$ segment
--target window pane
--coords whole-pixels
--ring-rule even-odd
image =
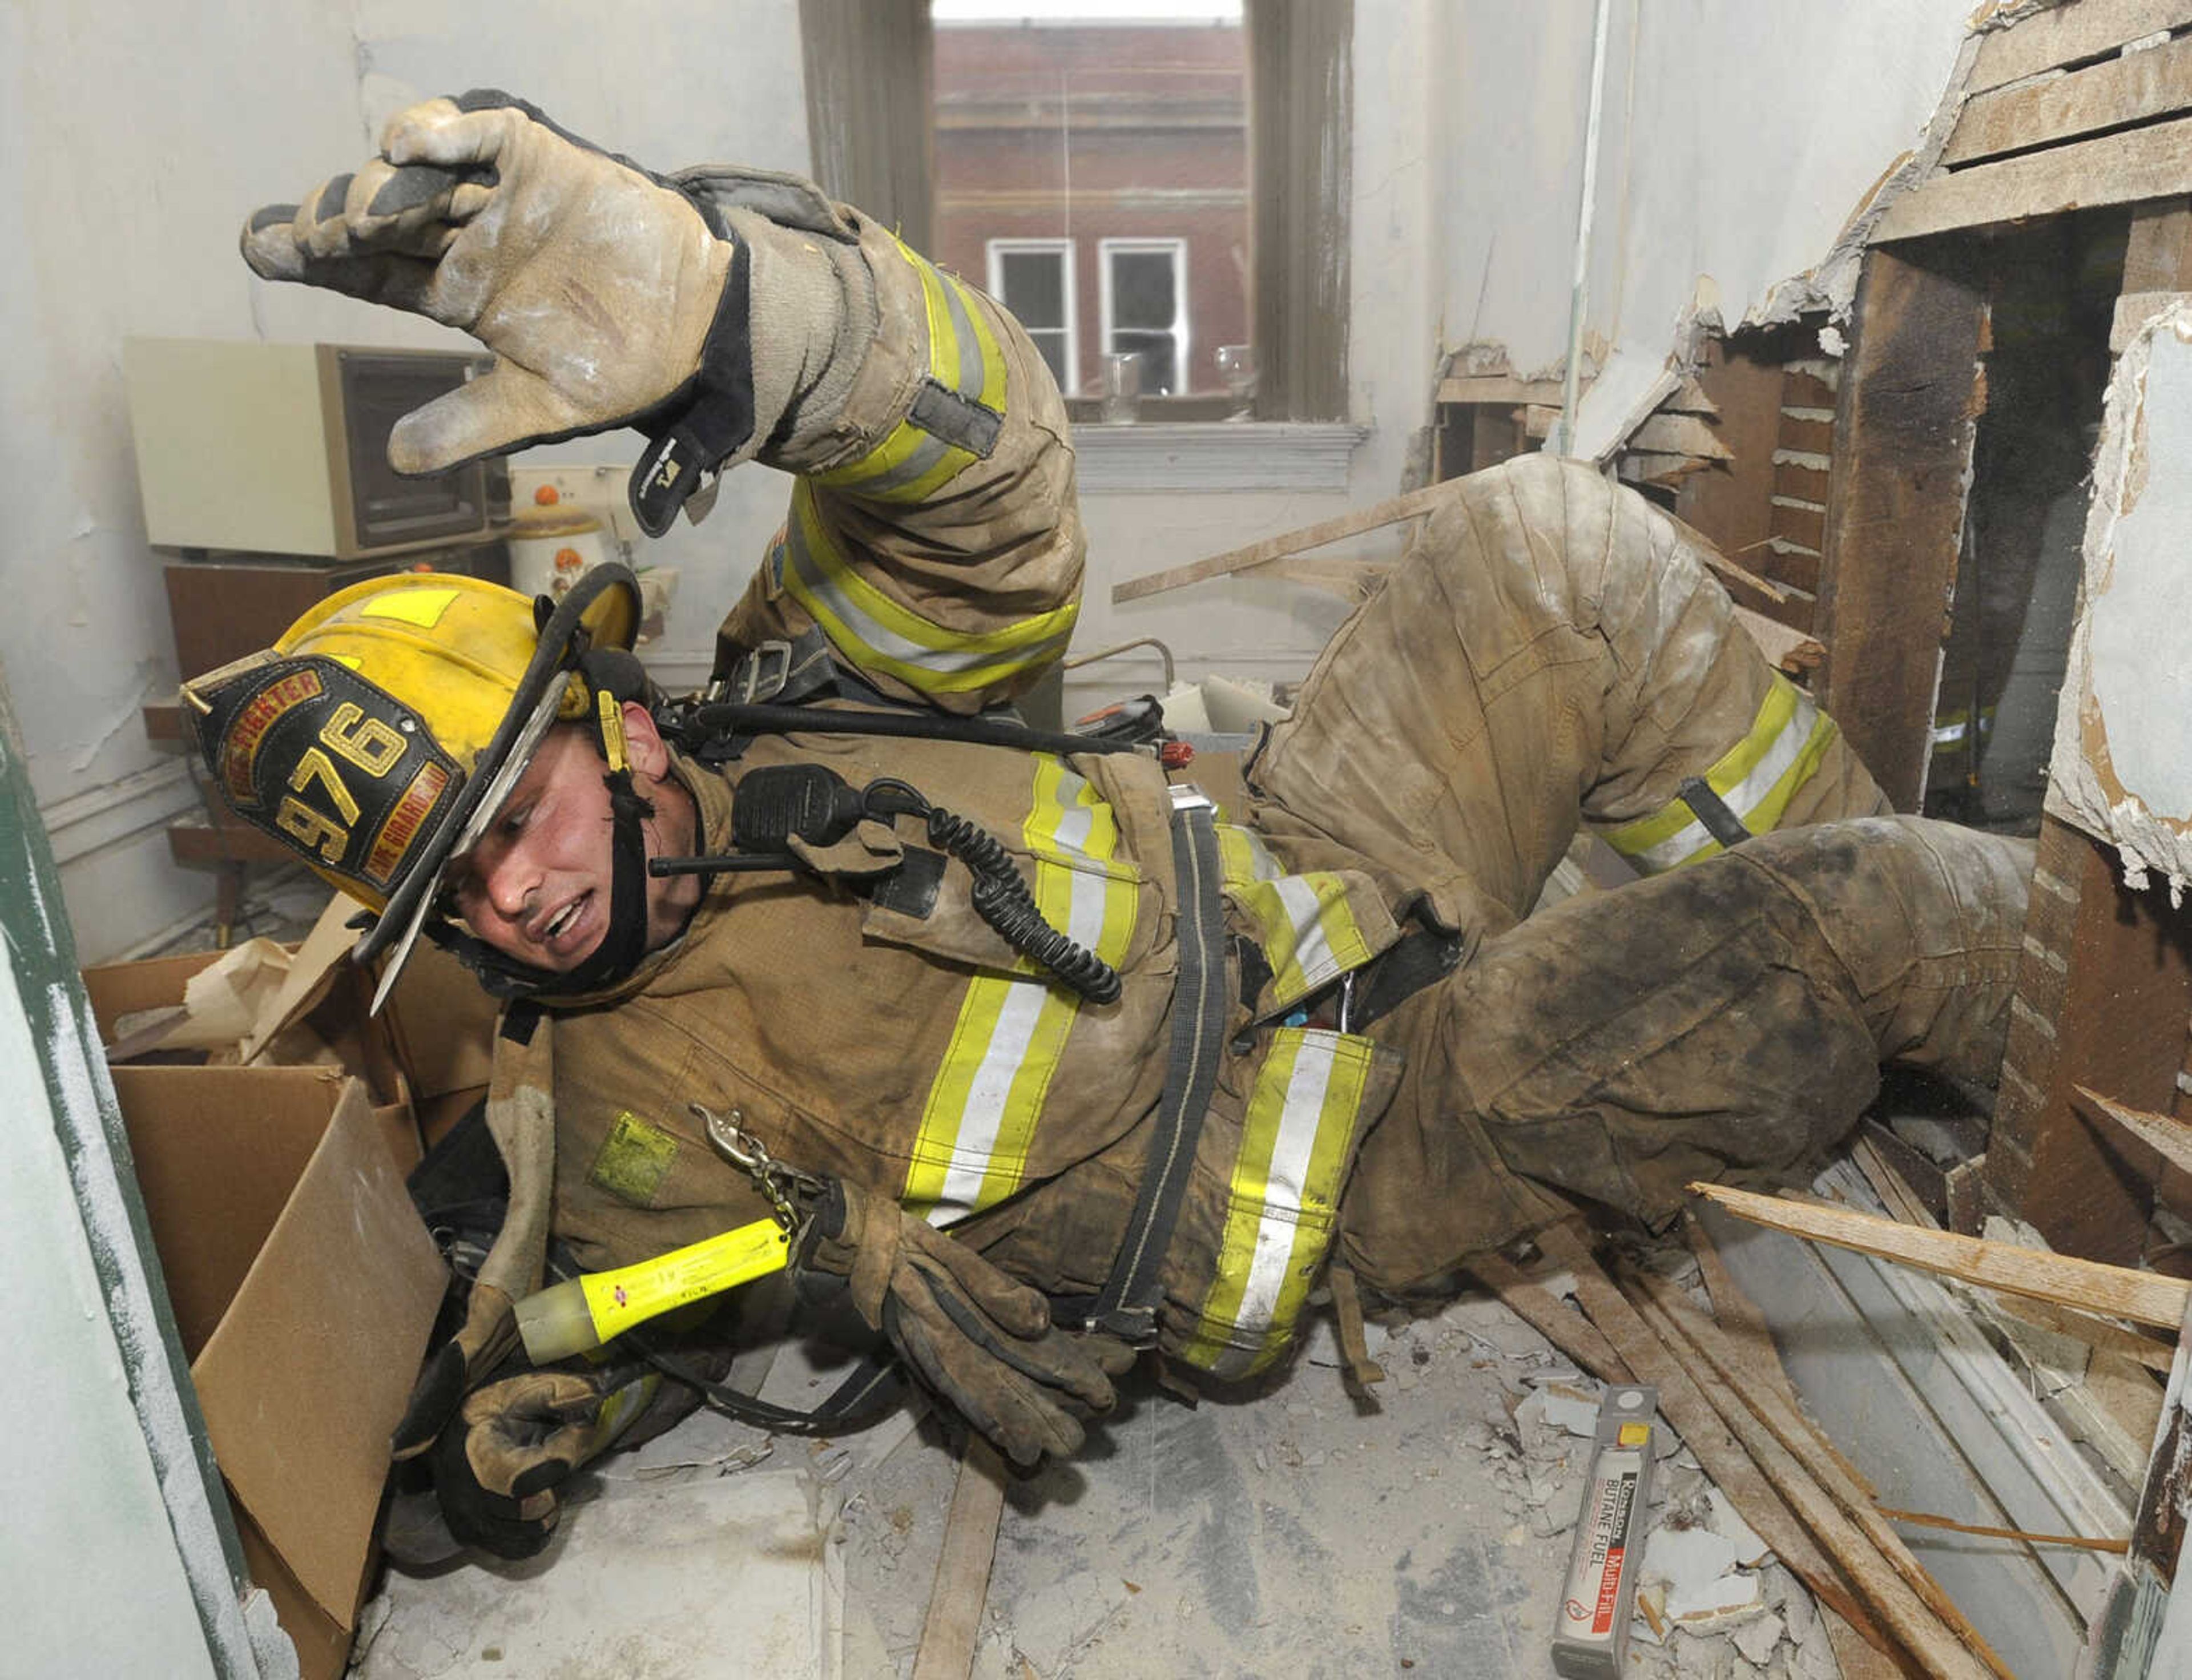
[[[1110,337],[1113,351],[1137,353],[1141,357],[1139,389],[1144,395],[1181,395],[1177,379],[1176,341],[1171,334],[1116,329]]]
[[[1000,264],[1004,302],[1022,323],[1031,329],[1061,329],[1065,322],[1062,252],[1008,252],[1002,254]]]
[[[934,0],[935,259],[966,277],[987,276],[991,242],[1070,241],[1080,259],[1034,277],[1040,257],[1007,254],[996,272],[1008,306],[1029,326],[1061,331],[1058,353],[1079,363],[1061,383],[1068,391],[1094,391],[1104,342],[1104,241],[1180,241],[1184,253],[1177,265],[1163,252],[1135,256],[1125,298],[1114,294],[1111,334],[1167,330],[1164,380],[1145,363],[1143,391],[1223,390],[1213,361],[1217,346],[1250,340],[1247,60],[1239,0],[1194,0],[1192,17],[1123,20],[1094,18],[1091,0]],[[1045,283],[1059,288],[1055,306],[1039,289]]]
[[[1074,389],[1073,381],[1069,378],[1066,365],[1067,341],[1065,334],[1061,330],[1033,331],[1030,335],[1038,351],[1062,390],[1070,392]]]
[[[1115,329],[1141,329],[1170,330],[1177,319],[1173,257],[1171,252],[1112,252],[1112,316]]]

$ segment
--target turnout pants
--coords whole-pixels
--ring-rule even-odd
[[[1561,1215],[1570,1191],[1657,1221],[1675,1212],[1690,1179],[1796,1170],[1841,1137],[1876,1093],[1880,1062],[1897,1059],[1988,1082],[1998,1068],[2031,870],[2029,843],[1887,814],[1887,802],[1839,733],[1758,654],[1698,556],[1699,540],[1637,497],[1572,464],[1535,456],[1461,481],[1382,588],[1335,637],[1250,774],[1257,825],[1291,868],[1369,860],[1398,900],[1422,890],[1430,917],[1464,934],[1464,963],[1371,1028],[1410,1059],[1400,1094],[1369,1135],[1341,1207],[1343,1254],[1367,1282],[1405,1289]],[[1589,824],[1644,874],[1637,881],[1526,917],[1580,824]],[[1752,832],[1757,837],[1724,851],[1682,795],[1693,778]]]

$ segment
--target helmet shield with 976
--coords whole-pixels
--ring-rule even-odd
[[[483,829],[553,721],[587,717],[589,695],[575,660],[588,648],[629,649],[637,625],[638,589],[624,567],[596,568],[550,613],[517,592],[467,576],[404,573],[352,586],[305,614],[271,649],[186,683],[182,691],[214,780],[235,813],[283,841],[327,880],[379,912],[355,954],[367,961],[402,935],[406,950],[431,909],[444,866],[460,838]]]

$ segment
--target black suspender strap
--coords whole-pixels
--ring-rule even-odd
[[[1179,974],[1171,1011],[1171,1049],[1150,1149],[1124,1241],[1107,1281],[1089,1311],[1086,1326],[1139,1346],[1154,1342],[1163,1261],[1190,1178],[1199,1133],[1214,1084],[1223,1044],[1227,1003],[1219,849],[1212,802],[1193,787],[1174,786],[1172,835],[1179,898]]]

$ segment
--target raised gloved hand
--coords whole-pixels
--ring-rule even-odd
[[[531,106],[497,91],[477,91],[414,106],[391,120],[378,158],[320,185],[299,205],[267,205],[250,217],[241,240],[244,258],[261,277],[318,285],[425,316],[473,334],[496,354],[494,370],[400,420],[390,437],[391,462],[402,473],[426,473],[537,442],[644,422],[659,435],[650,468],[688,469],[658,458],[667,428],[705,397],[706,420],[686,452],[716,455],[689,466],[691,481],[746,442],[754,418],[746,318],[739,241],[662,179],[567,134]],[[711,350],[719,311],[732,318]]]
[[[1057,1329],[1041,1293],[1013,1281],[974,1250],[940,1232],[881,1195],[835,1182],[814,1216],[815,1239],[805,1264],[849,1279],[851,1300],[870,1326],[882,1332],[919,1380],[951,1405],[1016,1464],[1030,1466],[1045,1453],[1069,1455],[1083,1443],[1081,1416],[1108,1411],[1116,1399],[1110,1379],[1132,1363],[1133,1351],[1114,1340]]]
[[[437,1497],[450,1532],[459,1540],[511,1559],[533,1557],[545,1546],[558,1520],[557,1486],[624,1436],[648,1409],[661,1380],[655,1374],[626,1363],[591,1371],[534,1370],[490,1383],[469,1396],[434,1445],[431,1463]]]

